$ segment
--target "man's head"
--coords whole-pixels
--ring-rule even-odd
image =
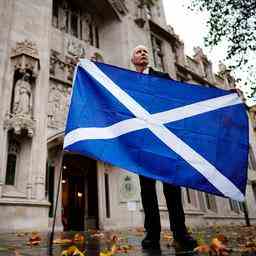
[[[136,70],[141,72],[145,69],[146,69],[149,63],[148,53],[148,49],[144,46],[143,45],[139,45],[135,47],[132,52],[131,62],[132,62],[136,69]]]

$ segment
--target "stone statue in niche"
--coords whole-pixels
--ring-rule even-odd
[[[30,74],[28,73],[24,73],[22,77],[18,80],[17,81],[14,88],[14,93],[13,110],[13,114],[18,115],[23,115],[31,118],[32,116],[32,90],[30,80]]]

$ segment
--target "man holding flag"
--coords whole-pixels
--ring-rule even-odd
[[[145,212],[145,227],[147,234],[142,243],[143,248],[158,249],[161,229],[159,212],[156,195],[155,180],[164,181],[164,192],[170,217],[170,224],[175,240],[184,247],[190,249],[196,246],[196,242],[187,232],[181,198],[180,186],[191,188],[241,201],[245,200],[245,192],[247,177],[249,138],[248,133],[248,118],[243,103],[236,93],[215,88],[208,88],[171,80],[167,74],[159,73],[148,68],[148,49],[143,46],[137,46],[133,52],[132,60],[137,72],[132,71],[101,63],[95,63],[85,59],[80,60],[74,75],[73,88],[64,139],[64,150],[76,152],[136,173],[140,175],[142,201]],[[149,75],[143,73],[148,71]]]

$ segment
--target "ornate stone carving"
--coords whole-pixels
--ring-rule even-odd
[[[81,58],[85,57],[85,51],[86,53],[85,48],[81,43],[78,43],[74,40],[70,39],[66,39],[67,51],[67,53],[73,56]]]
[[[35,120],[34,120],[30,118],[26,115],[21,114],[15,115],[8,113],[6,116],[6,118],[4,124],[4,128],[8,130],[14,130],[14,133],[18,135],[20,135],[22,131],[22,130],[26,130],[28,135],[28,137],[33,137],[35,129]]]
[[[64,59],[64,56],[53,50],[51,51],[50,62],[50,74],[56,78],[63,81],[68,82],[72,82],[75,65],[77,64],[79,58],[78,57],[74,57],[66,56]]]
[[[12,112],[15,115],[22,115],[27,118],[30,119],[32,118],[32,90],[30,80],[30,74],[26,73],[16,82],[14,89],[14,98]]]
[[[72,82],[73,78],[73,76],[76,63],[77,65],[78,60],[77,58],[73,58],[66,56],[66,62],[65,60],[67,73],[66,77],[68,81]]]
[[[37,51],[35,43],[34,43],[30,41],[26,40],[22,42],[17,42],[16,47],[17,48],[12,49],[11,56],[12,57],[14,57],[22,54],[30,56],[36,59],[38,59],[38,51]]]
[[[59,79],[64,80],[65,80],[65,62],[59,53],[53,50],[51,50],[50,63],[50,74],[54,76]]]
[[[33,89],[32,87],[35,83],[35,77],[37,76],[39,69],[39,61],[38,52],[34,43],[30,41],[26,40],[25,41],[17,43],[15,48],[11,51],[11,59],[14,69],[14,74],[13,74],[15,83],[13,87],[13,96],[11,109],[11,113],[7,113],[4,123],[6,129],[10,130],[14,130],[14,134],[21,134],[22,131],[26,130],[29,137],[33,136],[35,128],[35,121],[32,116],[33,100]]]
[[[38,52],[36,48],[36,46],[33,42],[26,40],[22,42],[17,42],[16,46],[13,50],[12,48],[11,57],[14,67],[14,69],[24,73],[25,72],[29,70],[33,76],[36,76],[38,72],[39,68],[39,57]]]
[[[119,192],[120,200],[121,202],[132,201],[130,200],[135,201],[139,200],[138,195],[138,185],[135,177],[137,176],[129,174],[124,173],[126,174],[121,174],[119,178]]]
[[[48,109],[48,124],[50,127],[59,128],[63,128],[66,120],[66,115],[67,115],[69,99],[71,94],[71,88],[66,85],[58,83],[52,82],[51,81],[49,94]]]

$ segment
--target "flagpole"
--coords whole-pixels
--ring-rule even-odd
[[[59,175],[58,179],[57,192],[55,203],[54,210],[53,220],[52,229],[49,236],[49,248],[48,246],[49,251],[49,255],[52,256],[53,243],[55,227],[56,220],[56,216],[58,204],[60,190],[60,186],[62,177],[62,167],[63,157],[64,151],[62,150],[60,157],[60,159],[58,167]]]

